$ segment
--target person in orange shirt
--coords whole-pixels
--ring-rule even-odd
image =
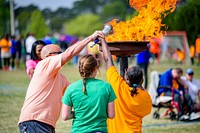
[[[142,118],[149,114],[150,114],[152,107],[152,103],[151,98],[148,92],[142,87],[143,79],[143,74],[141,69],[137,66],[129,67],[125,73],[125,78],[121,77],[116,68],[114,65],[112,57],[105,40],[101,38],[98,39],[100,40],[102,45],[103,57],[105,61],[106,65],[107,72],[106,73],[107,80],[112,86],[117,98],[114,103],[115,105],[115,111],[116,111],[114,120],[109,119],[107,120],[108,126],[108,132],[111,133],[141,133],[142,131]]]
[[[199,67],[200,65],[200,35],[199,33],[197,40],[196,38],[196,42],[195,45],[196,43],[196,47],[197,61]]]
[[[182,51],[178,48],[177,48],[176,52],[178,59],[178,61],[181,65],[183,63],[184,59],[184,52]]]
[[[6,34],[4,36],[0,41],[1,53],[1,57],[3,60],[3,70],[7,71],[8,70],[9,70],[10,63],[10,59],[11,55],[10,50],[11,44],[12,46],[10,39],[9,41],[9,36],[10,35]]]
[[[159,59],[160,47],[159,49],[160,46],[158,41],[154,38],[154,40],[153,38],[150,42],[150,49],[149,49],[152,55],[152,56],[156,61],[156,63],[159,63]]]
[[[191,64],[194,65],[194,61],[195,53],[195,49],[194,45],[190,45],[190,54]]]

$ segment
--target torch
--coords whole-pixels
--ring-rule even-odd
[[[112,32],[112,26],[109,24],[105,24],[102,31],[104,34],[105,35],[111,34]],[[89,46],[92,47],[99,42],[99,39],[97,37],[94,42],[95,43],[93,43]]]

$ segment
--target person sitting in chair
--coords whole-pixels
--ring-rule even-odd
[[[174,99],[178,104],[180,111],[178,115],[178,119],[182,121],[183,120],[194,120],[200,118],[200,117],[198,114],[194,113],[194,108],[193,104],[194,104],[191,98],[187,93],[188,86],[182,81],[180,77],[182,76],[183,72],[184,71],[180,68],[171,68],[163,73],[160,78],[159,82],[159,86],[162,86],[157,89],[157,91],[159,96],[170,96],[172,95],[172,91],[173,90],[162,87],[163,86],[169,86],[170,88],[174,88]],[[186,106],[188,110],[189,116],[184,114],[184,106]]]
[[[194,78],[194,71],[190,68],[186,70],[186,75],[181,77],[181,78],[188,87],[188,93],[191,97],[194,104],[194,110],[195,112],[199,112],[200,110],[200,103],[199,103],[200,101],[200,81],[199,80]],[[198,98],[198,100],[196,99]],[[198,103],[197,101],[198,101],[199,101]]]

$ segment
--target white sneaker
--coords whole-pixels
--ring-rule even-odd
[[[189,120],[195,120],[200,118],[200,115],[197,114],[193,112],[190,114]]]
[[[179,120],[182,121],[184,121],[189,120],[189,116],[185,115],[181,115],[183,116],[180,116]]]

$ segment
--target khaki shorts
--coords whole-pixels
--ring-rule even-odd
[[[11,56],[10,52],[1,52],[1,58],[10,58]]]

